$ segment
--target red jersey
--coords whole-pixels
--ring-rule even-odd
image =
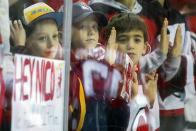
[[[120,82],[122,79],[121,73],[113,67],[108,65],[107,63],[94,60],[86,60],[80,62],[73,67],[71,72],[70,79],[70,112],[71,110],[70,124],[71,130],[81,129],[86,130],[96,129],[98,128],[96,124],[98,122],[101,130],[106,128],[110,129],[114,127],[111,125],[117,125],[121,128],[126,129],[128,123],[129,115],[129,108],[127,102],[120,97]],[[113,121],[113,119],[109,120],[107,119],[113,116],[119,117],[118,119]],[[101,115],[102,117],[99,117],[95,114],[96,110],[98,110],[99,116]],[[76,125],[74,128],[73,124],[74,120],[77,120]],[[119,112],[121,112],[121,116],[120,117]]]
[[[195,23],[196,19],[196,11],[193,12],[185,14],[184,15],[188,26],[190,30],[191,31],[195,33],[196,33],[196,27]]]

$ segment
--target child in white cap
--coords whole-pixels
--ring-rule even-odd
[[[58,28],[62,23],[62,13],[56,12],[49,6],[46,4],[42,2],[41,2],[30,6],[24,9],[24,20],[25,20],[22,25],[21,20],[16,20],[10,25],[11,31],[11,38],[13,39],[15,47],[15,52],[18,53],[22,53],[31,55],[44,57],[49,58],[57,58],[57,59],[61,58],[62,51],[61,46],[59,42],[58,35]],[[23,29],[23,24],[24,24],[24,28]]]

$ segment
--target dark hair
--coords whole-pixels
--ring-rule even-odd
[[[27,38],[31,35],[29,34],[33,34],[32,33],[35,28],[35,25],[37,24],[35,24],[31,26],[24,25],[24,28],[26,32],[26,36]]]
[[[148,41],[148,35],[146,25],[144,20],[137,15],[130,13],[122,13],[118,14],[112,17],[109,22],[107,26],[106,27],[106,41],[108,41],[112,27],[116,27],[115,28],[118,36],[118,33],[129,32],[132,30],[138,30],[142,31],[144,36],[144,40],[145,42]]]

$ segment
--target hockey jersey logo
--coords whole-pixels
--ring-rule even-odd
[[[143,108],[141,108],[138,113],[136,117],[132,127],[132,131],[150,131],[148,114],[149,116],[147,109]]]
[[[86,96],[89,97],[96,96],[100,94],[100,97],[104,97],[101,95],[106,94],[105,98],[106,97],[113,98],[116,98],[118,94],[118,89],[120,80],[122,80],[122,78],[120,72],[115,69],[113,69],[104,64],[91,60],[87,60],[89,61],[85,61],[82,66],[83,72],[83,76],[84,88]]]

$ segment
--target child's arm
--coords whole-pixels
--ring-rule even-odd
[[[187,76],[187,68],[189,68],[191,70],[193,64],[191,64],[192,59],[191,62],[189,58],[190,57],[181,56],[182,40],[181,29],[179,25],[176,31],[176,34],[173,47],[170,51],[167,59],[164,63],[159,70],[159,93],[161,97],[163,100],[168,96],[174,93],[175,92],[184,92],[184,86],[185,86],[188,79]],[[190,73],[188,76],[192,76]]]
[[[174,44],[169,53],[169,55],[168,52],[169,41],[169,37],[167,34],[167,29],[168,23],[166,18],[165,20],[162,29],[161,33],[160,48],[155,49],[152,53],[148,54],[140,59],[140,63],[142,72],[145,73],[149,73],[156,69],[161,65],[163,64],[162,68],[166,68],[165,70],[165,74],[169,76],[173,76],[174,76],[177,71],[180,64],[181,58],[179,57],[181,53],[182,41],[181,29],[179,25],[176,32],[176,34]],[[167,56],[168,53],[168,57]],[[172,72],[172,75],[171,74]]]
[[[173,46],[168,54],[167,58],[163,65],[162,64],[161,69],[164,71],[161,74],[162,77],[164,74],[164,80],[167,81],[173,78],[177,72],[178,72],[181,61],[181,57],[182,43],[182,39],[181,28],[179,25],[176,31],[176,34],[174,42],[174,46]]]
[[[150,73],[154,70],[155,70],[164,62],[167,57],[169,42],[169,35],[167,35],[167,29],[168,23],[167,19],[165,19],[161,30],[161,34],[160,47],[156,49],[151,53],[144,56],[141,56],[140,59],[140,68],[143,73]]]

